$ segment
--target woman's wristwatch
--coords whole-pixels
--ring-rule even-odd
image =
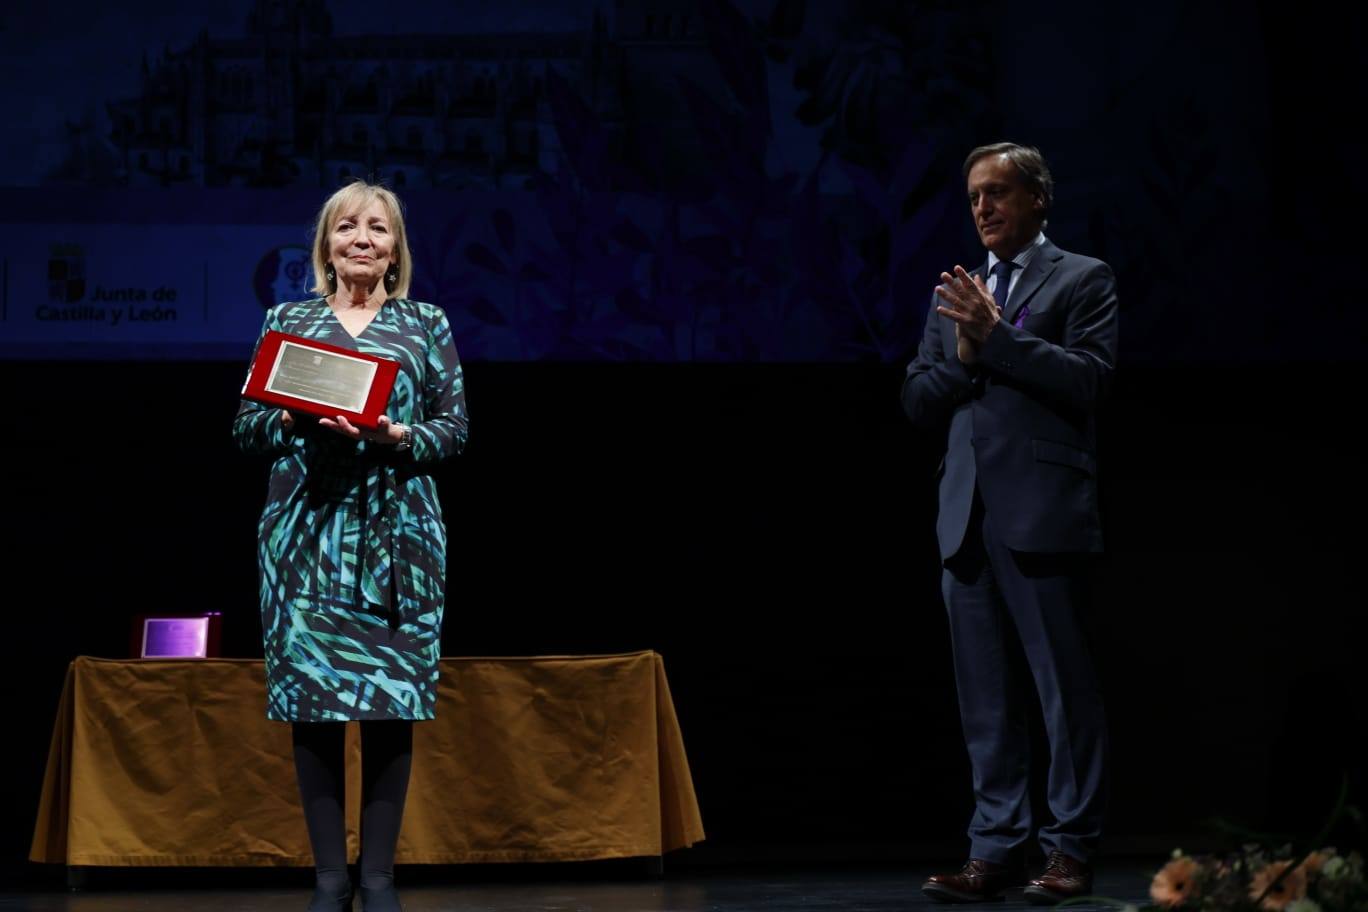
[[[395,445],[395,451],[400,452],[411,450],[413,441],[412,426],[401,424],[399,426],[401,430],[401,438]]]

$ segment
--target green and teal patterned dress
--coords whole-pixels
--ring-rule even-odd
[[[232,431],[241,450],[274,456],[259,532],[260,593],[270,720],[309,722],[382,719],[433,719],[446,585],[447,537],[432,471],[440,462],[464,449],[468,425],[462,373],[447,317],[438,307],[404,299],[388,299],[360,336],[352,338],[323,298],[280,304],[268,311],[263,331],[275,330],[398,361],[401,366],[386,412],[391,420],[412,426],[412,449],[400,453],[389,445],[352,440],[298,415],[292,431],[283,430],[280,409],[243,400]]]

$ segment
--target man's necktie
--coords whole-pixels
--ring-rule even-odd
[[[997,280],[994,291],[994,297],[1001,311],[1005,313],[1007,301],[1011,286],[1010,281],[1012,269],[1017,268],[1015,263],[1008,261],[1000,261],[993,267],[993,273],[997,275]],[[1022,327],[1026,318],[1030,312],[1029,306],[1024,305],[1019,310],[1012,324],[1018,328]]]
[[[1017,264],[1007,260],[999,260],[992,269],[992,273],[996,278],[993,294],[1000,312],[1005,313],[1010,291],[1010,282],[1011,272]]]

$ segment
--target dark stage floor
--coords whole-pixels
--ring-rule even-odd
[[[769,912],[833,910],[844,912],[900,912],[917,909],[974,908],[941,905],[925,898],[918,889],[930,869],[908,868],[901,870],[811,872],[805,873],[699,873],[668,874],[662,879],[609,882],[572,880],[525,883],[499,882],[438,884],[425,881],[402,889],[407,912],[696,912]],[[112,886],[95,884],[83,892],[0,893],[0,909],[30,912],[166,912],[302,912],[308,901],[308,890],[294,887],[218,888],[188,889],[183,886],[144,890],[130,882]],[[1153,862],[1111,863],[1098,870],[1097,893],[1138,904],[1146,896]],[[1016,890],[1006,901],[976,907],[999,910],[1032,909]]]

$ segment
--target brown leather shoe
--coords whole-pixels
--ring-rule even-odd
[[[1003,900],[1004,889],[1021,884],[1022,876],[1018,869],[978,859],[970,859],[957,874],[935,874],[922,885],[922,892],[933,900],[950,903],[968,903]]]
[[[1050,852],[1045,870],[1041,875],[1028,883],[1024,891],[1025,898],[1032,904],[1051,905],[1076,897],[1091,895],[1093,886],[1093,876],[1091,868],[1088,864],[1058,851]]]

